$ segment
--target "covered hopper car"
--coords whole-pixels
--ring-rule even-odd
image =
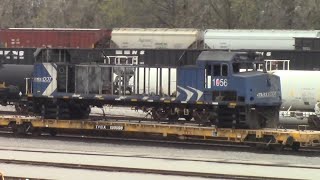
[[[241,50],[241,49],[250,50],[320,50],[319,42],[320,30],[278,30],[268,29],[264,30],[260,29],[209,29],[205,30],[190,28],[125,28],[103,29],[49,28],[8,28],[6,29],[0,29],[0,47],[5,48],[97,48],[107,48],[146,49],[218,49]]]
[[[290,50],[303,49],[308,50],[308,49],[301,47],[308,44],[303,44],[302,41],[304,38],[311,39],[318,39],[320,36],[320,30],[283,30],[245,29],[209,29],[204,31],[204,40],[205,48],[214,49],[223,49],[238,50],[242,49],[257,50]],[[295,41],[297,37],[299,40]]]

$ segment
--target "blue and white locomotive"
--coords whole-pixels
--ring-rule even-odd
[[[104,63],[94,64],[44,63],[35,63],[33,75],[27,85],[27,99],[29,111],[46,118],[63,119],[79,119],[88,118],[90,111],[90,106],[102,106],[108,104],[126,106],[134,106],[141,109],[150,111],[154,120],[167,120],[173,122],[183,118],[188,121],[193,120],[201,124],[209,123],[222,127],[260,128],[277,126],[279,119],[279,108],[281,104],[281,90],[279,77],[265,72],[257,70],[264,64],[262,57],[254,53],[217,51],[202,51],[196,60],[196,64],[173,67],[147,66],[134,56],[119,57],[108,57]]]

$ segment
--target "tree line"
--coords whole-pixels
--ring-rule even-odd
[[[320,29],[320,0],[0,0],[1,5],[0,8],[0,28],[6,28],[10,27],[19,28],[35,28],[39,27],[54,28],[113,28],[126,27],[149,28],[202,28],[200,29],[214,28],[235,29],[233,28],[250,29]]]

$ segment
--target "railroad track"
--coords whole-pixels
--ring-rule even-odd
[[[231,179],[272,179],[276,180],[281,179],[287,179],[285,178],[267,177],[257,176],[235,175],[224,174],[218,173],[213,173],[193,171],[172,170],[162,169],[135,167],[124,167],[118,166],[98,165],[86,164],[63,162],[54,162],[31,160],[5,159],[0,159],[0,163],[20,165],[35,166],[42,166],[58,168],[78,169],[83,170],[107,171],[118,172],[134,173],[147,174],[155,174],[177,176],[199,177],[208,178]],[[0,148],[0,152],[9,151],[13,152],[38,153],[38,155],[43,154],[46,156],[49,154],[73,155],[90,156],[98,156],[102,157],[107,156],[117,157],[134,158],[155,160],[174,161],[181,161],[183,164],[185,160],[187,163],[200,163],[204,162],[207,163],[217,163],[227,165],[236,165],[255,166],[260,168],[269,167],[284,168],[289,169],[287,172],[290,172],[290,168],[294,170],[305,169],[320,170],[320,167],[308,166],[287,165],[279,164],[273,164],[240,162],[236,162],[212,160],[201,160],[193,159],[175,158],[153,157],[144,156],[124,155],[104,154],[96,153],[74,152],[49,151],[33,150],[17,150]]]
[[[259,180],[263,179],[270,180],[289,180],[286,178],[267,177],[255,176],[249,176],[231,175],[227,174],[207,173],[196,172],[178,171],[162,170],[154,169],[132,168],[122,167],[102,166],[88,165],[84,165],[64,163],[55,163],[41,162],[29,161],[7,160],[1,160],[0,158],[0,162],[3,163],[16,164],[23,165],[42,166],[46,166],[62,168],[78,169],[87,170],[103,171],[118,172],[134,173],[149,174],[154,174],[170,176],[177,176],[194,177],[209,178],[222,179],[245,180]],[[17,179],[21,180],[20,178],[14,177],[8,177],[8,179],[12,179],[16,180]],[[33,180],[33,178],[21,178],[24,179]]]
[[[44,134],[40,136],[27,135],[25,136],[17,136],[11,132],[7,130],[0,129],[0,136],[4,137],[17,138],[22,138],[46,140],[58,140],[68,142],[72,141],[75,142],[87,142],[119,144],[125,144],[153,146],[165,147],[182,148],[186,148],[206,150],[219,150],[239,152],[246,152],[270,154],[275,154],[290,155],[312,157],[318,157],[320,154],[320,147],[301,147],[299,151],[297,152],[285,148],[280,151],[275,151],[271,149],[264,147],[253,147],[249,145],[229,142],[227,141],[213,141],[211,142],[198,140],[198,139],[193,140],[191,139],[187,141],[172,139],[174,140],[154,139],[146,139],[130,137],[105,137],[85,135],[71,134],[60,134],[56,136],[52,136],[49,134]]]

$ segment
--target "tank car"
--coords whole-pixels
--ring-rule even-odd
[[[32,81],[32,89],[29,88],[28,101],[28,111],[46,118],[63,119],[82,119],[87,118],[90,112],[90,106],[102,106],[106,104],[132,106],[145,110],[152,114],[153,120],[166,120],[170,122],[174,122],[182,118],[188,121],[192,119],[201,124],[209,123],[222,127],[261,128],[268,127],[276,127],[279,120],[279,107],[281,103],[281,90],[279,77],[265,72],[257,71],[257,66],[263,63],[260,56],[250,53],[215,51],[202,51],[196,60],[196,64],[171,67],[147,66],[138,60],[134,61],[119,61],[102,64],[79,64],[57,63],[35,63]],[[152,82],[155,87],[152,91],[151,89]]]
[[[26,93],[26,87],[27,77],[31,77],[32,75],[33,69],[33,65],[23,65],[3,64],[5,65],[0,64],[0,103],[3,105],[12,104],[17,105],[20,100],[21,96]]]
[[[310,71],[288,70],[277,70],[271,72],[280,77],[281,82],[283,102],[281,108],[282,111],[286,111],[288,110],[293,111],[297,110],[304,111],[314,111],[316,103],[320,101],[320,86],[315,81],[320,75],[320,71]]]

